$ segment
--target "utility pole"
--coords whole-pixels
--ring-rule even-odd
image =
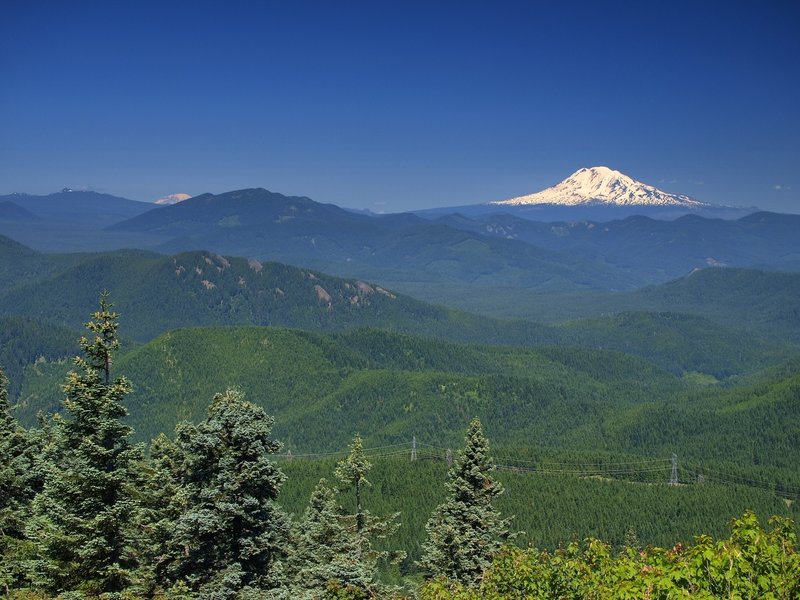
[[[413,462],[417,460],[417,458],[416,437],[414,435],[412,438],[411,460]]]
[[[672,462],[672,466],[669,484],[672,485],[678,485],[677,457],[678,456],[673,452],[671,462]]]

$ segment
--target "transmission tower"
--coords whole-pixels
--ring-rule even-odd
[[[417,460],[416,436],[413,436],[412,439],[411,460],[412,462]]]
[[[670,478],[669,485],[678,485],[677,455],[673,452],[671,461],[672,465]]]

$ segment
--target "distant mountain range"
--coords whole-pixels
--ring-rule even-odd
[[[89,251],[135,248],[170,254],[197,250],[291,264],[342,276],[388,283],[403,291],[405,283],[437,285],[466,284],[488,287],[536,288],[549,291],[593,289],[625,290],[682,276],[696,268],[727,266],[800,270],[800,216],[758,212],[731,219],[709,218],[708,211],[716,217],[731,209],[660,191],[603,166],[580,170],[562,182],[539,193],[497,203],[478,205],[476,210],[438,215],[431,210],[422,217],[411,213],[376,215],[355,212],[300,196],[287,196],[259,188],[198,195],[164,207],[98,193],[66,190],[47,196],[10,195],[0,198],[0,233],[42,252]],[[602,220],[568,219],[560,221],[534,221],[531,216],[544,216],[555,209],[575,217],[587,210],[603,216]],[[683,215],[670,221],[651,217],[660,211],[681,211]],[[642,213],[620,219],[610,218],[621,211]]]
[[[636,285],[637,279],[600,261],[541,249],[523,242],[488,236],[429,221],[410,214],[374,216],[354,213],[330,204],[320,204],[306,197],[287,196],[262,189],[245,189],[216,195],[204,194],[167,207],[155,209],[109,227],[107,232],[133,236],[140,235],[167,240],[153,249],[173,253],[188,250],[205,249],[220,253],[278,261],[315,268],[343,276],[381,279],[425,281],[443,283],[455,281],[480,282],[488,285],[511,284],[526,287],[542,286],[576,288],[608,285],[625,288]]]
[[[797,270],[800,257],[800,215],[783,215],[759,211],[736,220],[709,219],[694,215],[686,215],[672,221],[659,220],[641,216],[633,216],[605,223],[588,221],[544,223],[532,221],[508,214],[478,215],[471,218],[460,215],[446,215],[436,222],[490,236],[518,240],[555,252],[577,254],[590,258],[602,257],[605,262],[621,269],[632,269],[652,282],[681,276],[693,269],[715,266],[763,267],[793,271]]]
[[[78,223],[103,227],[135,216],[152,209],[154,204],[135,201],[111,195],[90,191],[77,191],[65,188],[59,192],[43,196],[18,193],[0,196],[0,203],[9,202],[44,220],[57,222]],[[8,219],[7,215],[0,214],[0,219]]]

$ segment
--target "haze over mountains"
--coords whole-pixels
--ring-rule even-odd
[[[392,444],[417,436],[424,443],[457,443],[468,418],[481,416],[497,447],[586,464],[601,455],[625,461],[668,457],[674,451],[713,466],[736,467],[751,481],[766,480],[770,501],[775,490],[800,489],[797,468],[798,365],[800,349],[800,216],[713,206],[641,184],[609,168],[582,169],[553,188],[509,202],[421,213],[375,215],[257,188],[166,200],[162,206],[88,192],[65,191],[45,197],[14,195],[0,199],[0,277],[7,283],[0,292],[0,363],[10,378],[16,416],[32,426],[39,411],[59,410],[61,389],[80,331],[102,290],[108,290],[120,316],[123,351],[113,365],[133,380],[130,421],[141,440],[166,432],[183,419],[201,419],[214,392],[234,385],[276,417],[276,433],[296,451],[337,451],[358,431],[371,445]],[[537,218],[551,214],[565,215],[557,221]]]
[[[762,267],[789,270],[800,268],[800,249],[795,237],[799,217],[747,211],[715,206],[680,195],[667,194],[607,168],[582,169],[551,189],[503,203],[485,203],[463,212],[411,214],[370,215],[351,211],[300,196],[286,196],[259,188],[196,196],[162,207],[89,192],[65,191],[45,197],[11,195],[0,211],[0,233],[41,251],[88,251],[132,247],[171,253],[198,250],[305,266],[343,276],[365,278],[397,286],[438,282],[555,290],[607,289],[622,290],[664,281],[707,266]],[[566,211],[570,219],[557,222],[532,220],[547,215],[549,210]],[[596,221],[579,218],[584,209],[602,217]],[[738,217],[721,220],[707,215],[730,216],[731,211]],[[620,212],[633,212],[637,215],[618,219]],[[669,219],[652,218],[667,211]]]

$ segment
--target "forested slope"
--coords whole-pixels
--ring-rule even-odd
[[[354,433],[361,432],[372,445],[410,441],[413,435],[421,442],[444,447],[454,442],[470,417],[480,415],[490,436],[501,446],[523,449],[529,459],[538,460],[537,451],[632,454],[664,458],[676,451],[683,459],[723,470],[733,465],[747,476],[762,470],[771,481],[793,483],[792,466],[800,463],[798,378],[792,364],[722,386],[694,385],[633,356],[616,352],[557,347],[534,349],[456,344],[369,329],[329,335],[276,328],[201,328],[172,331],[119,357],[113,368],[132,378],[131,423],[142,440],[170,430],[179,419],[198,419],[214,392],[234,385],[277,418],[275,432],[294,453],[340,450]],[[30,424],[38,409],[53,410],[60,400],[57,384],[70,365],[40,364],[26,377],[18,415]]]

